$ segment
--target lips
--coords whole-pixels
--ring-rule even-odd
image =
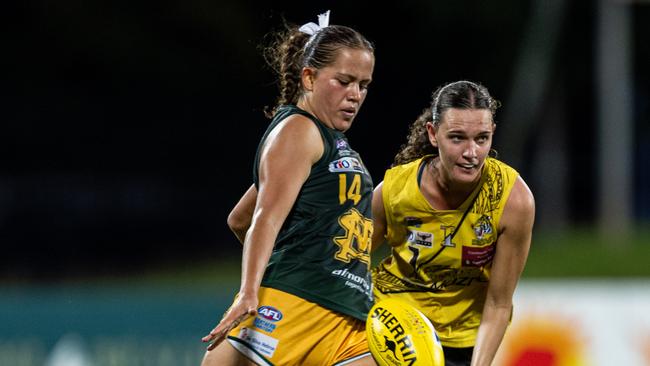
[[[471,170],[476,168],[478,166],[475,164],[458,164],[456,165],[465,170]]]
[[[356,112],[356,109],[354,108],[344,108],[346,109],[342,109],[341,112],[344,116],[347,119],[351,119],[355,116]]]

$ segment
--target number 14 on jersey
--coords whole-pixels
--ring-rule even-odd
[[[361,178],[360,174],[354,174],[352,181],[348,187],[347,176],[346,174],[339,174],[339,202],[342,206],[347,200],[352,200],[355,205],[358,203],[361,198]]]

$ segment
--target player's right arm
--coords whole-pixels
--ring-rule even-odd
[[[249,316],[255,315],[258,304],[258,291],[277,236],[297,197],[302,186],[311,172],[311,166],[319,160],[324,151],[323,141],[317,126],[306,117],[301,115],[292,115],[282,122],[268,135],[261,152],[259,170],[259,188],[250,228],[245,238],[242,257],[242,278],[239,292],[234,302],[221,321],[202,341],[211,343],[207,349],[211,350],[224,340],[228,332]]]
[[[372,205],[373,225],[373,229],[371,251],[374,251],[382,245],[386,240],[387,228],[387,224],[383,196],[383,181],[377,185],[373,192]]]

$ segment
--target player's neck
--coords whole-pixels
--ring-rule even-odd
[[[458,209],[464,203],[474,190],[480,181],[480,175],[477,181],[464,184],[453,181],[441,168],[439,158],[436,157],[430,160],[425,168],[426,173],[423,179],[421,190],[426,191],[425,198],[426,196],[433,208],[441,210],[451,210]]]

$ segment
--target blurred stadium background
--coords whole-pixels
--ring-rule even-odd
[[[0,184],[0,365],[94,366],[105,365],[197,365],[202,357],[201,337],[215,325],[238,287],[240,247],[225,225],[228,212],[251,182],[252,157],[266,123],[261,110],[274,101],[276,85],[257,48],[268,31],[280,27],[283,18],[296,24],[315,20],[318,13],[331,8],[331,22],[356,27],[376,44],[377,63],[371,92],[348,137],[378,183],[416,116],[429,104],[431,91],[444,82],[465,78],[483,82],[501,102],[495,146],[501,158],[517,168],[535,192],[538,212],[532,251],[516,298],[514,321],[497,363],[504,365],[650,365],[650,138],[650,1],[566,1],[562,0],[416,1],[380,5],[370,2],[146,1],[23,1],[5,5],[9,28],[4,33]]]

